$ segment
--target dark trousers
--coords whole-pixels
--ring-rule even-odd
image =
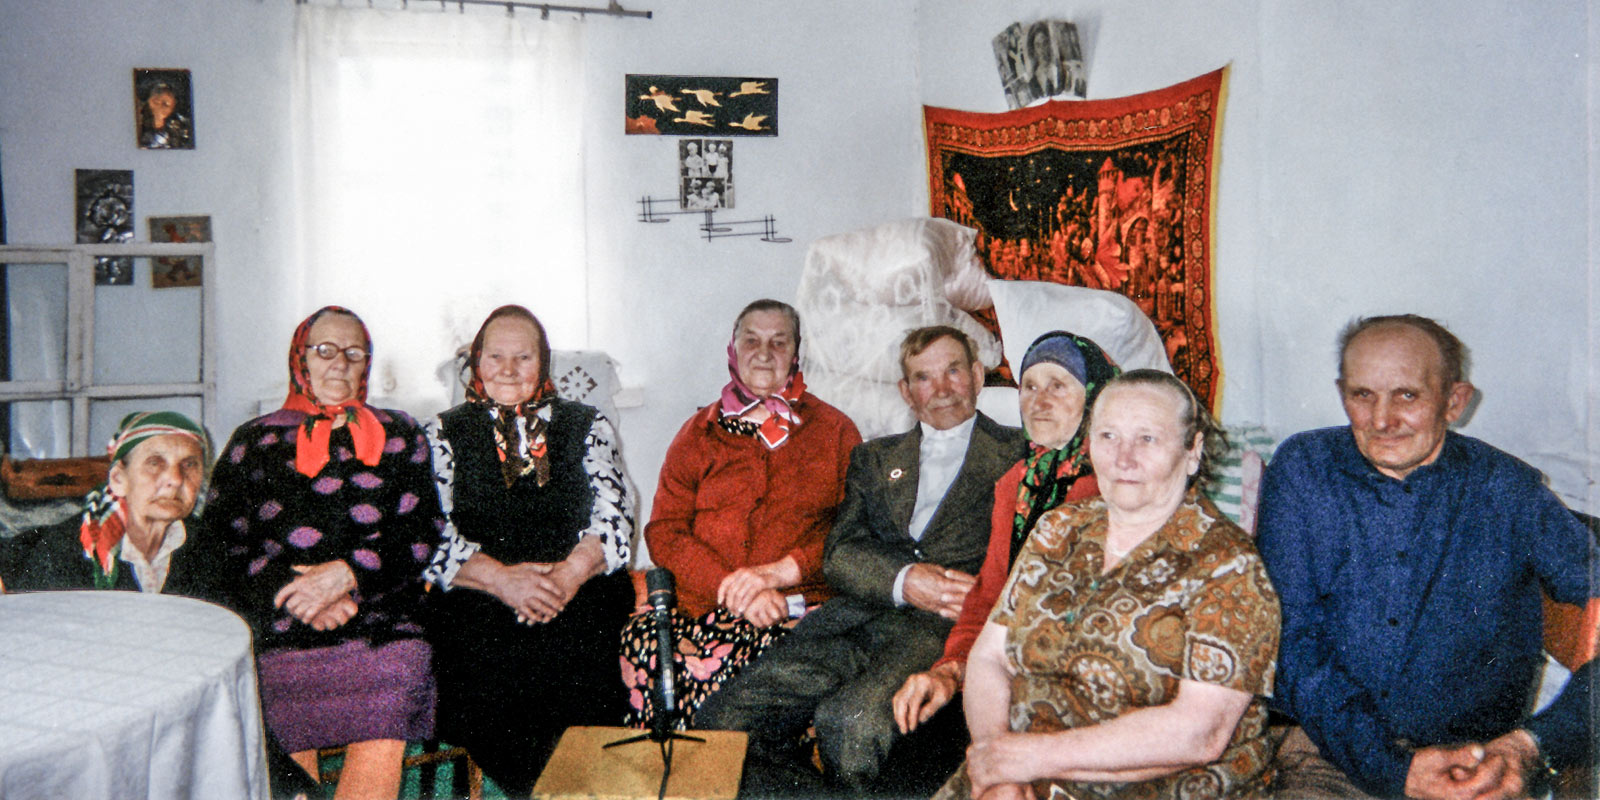
[[[803,797],[862,796],[876,793],[880,771],[902,737],[894,724],[891,699],[909,675],[928,668],[942,653],[943,639],[901,612],[887,612],[841,632],[806,626],[805,622],[701,706],[695,727],[746,731],[750,737],[741,797]],[[815,724],[817,749],[829,780],[817,772],[802,741],[808,726]],[[916,767],[895,773],[897,783],[921,775]],[[950,769],[928,764],[926,771],[944,773],[932,778],[934,786]]]

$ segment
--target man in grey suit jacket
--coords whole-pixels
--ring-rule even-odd
[[[956,329],[940,326],[913,330],[902,343],[900,392],[920,422],[911,432],[862,443],[852,452],[844,499],[824,549],[824,573],[839,595],[803,618],[795,630],[700,706],[697,728],[744,730],[751,735],[741,796],[823,796],[830,790],[798,744],[808,725],[815,724],[822,763],[835,789],[857,794],[868,792],[899,734],[893,719],[891,697],[910,674],[926,669],[941,655],[944,642],[985,554],[995,481],[1025,453],[1025,438],[1020,430],[999,425],[974,409],[984,373],[972,341]]]

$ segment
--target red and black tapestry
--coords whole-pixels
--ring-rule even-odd
[[[1215,410],[1222,378],[1213,314],[1212,221],[1219,119],[1226,87],[1224,69],[1157,91],[1115,99],[1048,103],[999,114],[972,113],[925,106],[925,130],[928,142],[931,213],[977,229],[976,248],[989,273],[999,278],[1051,282],[1116,291],[1134,300],[1156,325],[1174,370]],[[998,334],[991,311],[982,321]]]

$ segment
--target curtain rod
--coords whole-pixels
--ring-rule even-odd
[[[464,11],[465,5],[475,5],[504,7],[508,13],[514,13],[515,9],[540,10],[542,19],[548,19],[551,12],[576,13],[581,18],[592,13],[605,16],[651,18],[654,12],[624,9],[617,0],[611,0],[606,7],[586,6],[577,6],[530,2],[523,0],[426,0],[428,6],[437,1],[443,11],[451,4],[458,5],[458,10]],[[409,8],[409,0],[401,0],[402,9]],[[295,0],[296,5],[309,4],[310,0]],[[368,6],[372,7],[372,0],[368,0]],[[419,5],[424,4],[424,0],[419,0]]]

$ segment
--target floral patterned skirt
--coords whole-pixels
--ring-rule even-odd
[[[671,612],[676,649],[673,655],[675,688],[680,710],[674,726],[681,730],[692,724],[695,713],[702,702],[789,632],[797,620],[760,628],[725,609],[719,608],[697,620],[676,609]],[[653,619],[649,611],[633,614],[622,634],[621,665],[622,677],[629,691],[629,701],[624,721],[627,726],[646,727],[655,714],[654,684],[658,646]]]

